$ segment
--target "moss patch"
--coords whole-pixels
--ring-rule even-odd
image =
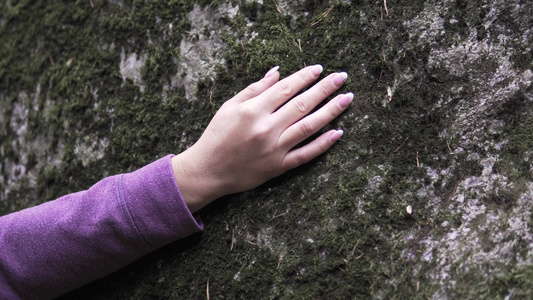
[[[340,92],[354,91],[356,97],[351,107],[327,128],[343,128],[346,133],[338,144],[312,163],[273,180],[249,192],[220,199],[202,211],[206,231],[170,245],[109,276],[69,294],[62,299],[137,298],[206,298],[207,282],[212,299],[282,298],[287,299],[356,298],[497,297],[526,294],[530,283],[530,264],[513,262],[468,267],[462,260],[446,263],[448,278],[439,277],[438,249],[429,250],[427,240],[445,238],[451,229],[462,228],[463,212],[452,210],[461,187],[470,199],[479,200],[492,212],[501,210],[511,215],[531,183],[531,86],[525,79],[515,94],[488,108],[486,119],[504,124],[502,130],[482,130],[477,144],[465,146],[464,137],[453,134],[477,129],[476,124],[463,123],[464,129],[454,130],[466,103],[482,101],[478,78],[487,78],[499,69],[500,58],[484,53],[476,60],[468,60],[462,73],[450,69],[438,54],[459,45],[477,42],[498,44],[497,36],[518,33],[511,43],[505,44],[513,70],[521,73],[531,69],[531,56],[523,44],[522,26],[531,14],[512,20],[504,16],[513,13],[512,7],[501,12],[489,25],[490,2],[450,3],[419,1],[387,1],[387,11],[376,1],[313,1],[282,3],[280,15],[274,1],[253,2],[231,1],[232,7],[240,6],[236,17],[219,20],[233,31],[222,37],[228,48],[224,65],[217,66],[215,79],[203,78],[198,83],[197,101],[187,100],[183,89],[172,86],[172,77],[188,71],[179,67],[181,39],[189,37],[188,13],[195,4],[190,1],[134,1],[108,2],[93,0],[66,4],[60,1],[21,1],[0,3],[0,113],[1,173],[0,188],[10,187],[0,203],[1,214],[35,205],[87,187],[105,176],[136,169],[168,153],[178,153],[193,143],[221,104],[277,64],[283,77],[311,63],[323,63],[325,74],[346,70],[350,77]],[[484,176],[480,157],[497,156],[492,172],[512,181],[512,188],[488,189],[479,195],[464,188],[464,180]],[[438,7],[444,32],[435,35],[435,41],[423,36],[432,23],[413,33],[411,25],[429,7]],[[144,90],[120,74],[121,53],[145,58],[141,74]],[[76,153],[81,141],[107,141],[103,157],[85,165]],[[11,165],[25,165],[22,179],[12,186],[10,170]],[[482,251],[488,252],[495,247],[489,234],[481,232]],[[502,94],[514,78],[507,78],[489,87]],[[473,230],[482,230],[489,217],[480,215],[473,221]],[[202,7],[221,7],[224,2],[195,1]],[[42,143],[45,151],[24,147],[34,141]],[[28,113],[21,117],[16,114],[24,102]],[[516,250],[520,254],[528,247],[519,240]],[[27,121],[27,131],[21,135],[19,125]],[[412,206],[415,212],[407,214],[406,205]],[[386,96],[390,86],[393,100]]]

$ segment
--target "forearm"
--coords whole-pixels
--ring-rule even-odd
[[[174,178],[169,155],[133,173],[109,177],[99,182],[86,191],[68,195],[48,203],[12,214],[0,218],[0,294],[8,298],[52,298],[110,273],[128,264],[142,256],[166,244],[200,230],[202,226],[190,213],[182,199]]]

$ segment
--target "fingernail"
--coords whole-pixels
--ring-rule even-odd
[[[263,78],[267,78],[273,75],[279,68],[279,66],[276,66],[274,67],[266,73],[265,77]]]
[[[340,138],[343,134],[345,132],[341,129],[339,129],[330,136],[330,141],[333,143],[340,139]]]
[[[333,81],[336,86],[339,87],[347,80],[348,74],[345,72],[341,72],[339,73],[338,73],[334,76]]]
[[[323,70],[323,67],[319,64],[315,65],[311,68],[311,73],[315,76],[316,76],[320,75]]]
[[[339,106],[344,109],[344,108],[348,107],[348,106],[352,101],[354,96],[353,93],[349,92],[351,93],[347,93],[342,96],[341,97],[338,102]]]

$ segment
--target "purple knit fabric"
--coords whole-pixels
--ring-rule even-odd
[[[190,213],[180,193],[173,173],[169,155],[154,162],[135,172],[108,177],[97,183],[88,190],[64,196],[56,200],[31,208],[0,217],[0,299],[49,299],[60,295],[113,272],[146,254],[169,243],[203,229],[203,224]]]

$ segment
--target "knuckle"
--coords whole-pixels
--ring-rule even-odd
[[[252,139],[257,142],[259,142],[267,140],[269,137],[271,132],[271,128],[268,126],[265,125],[261,126],[257,126],[254,130],[253,136]],[[267,151],[269,149],[262,149]]]
[[[254,95],[254,96],[260,94],[261,88],[260,90],[260,86],[258,82],[256,82],[251,84],[246,88],[249,94]]]
[[[340,114],[342,111],[339,106],[335,104],[336,105],[329,105],[328,109],[327,110],[331,119],[333,119],[340,115]]]
[[[329,96],[330,92],[328,88],[324,85],[323,84],[319,84],[317,88],[318,88],[318,92],[319,92],[321,97],[325,98]]]
[[[286,97],[290,97],[292,94],[293,89],[291,85],[290,85],[285,81],[281,81],[276,84],[278,90],[282,95]]]
[[[225,102],[220,106],[219,110],[221,111],[229,109],[230,106],[232,105],[233,101],[229,100]]]
[[[309,161],[309,157],[304,153],[300,153],[296,156],[297,166],[303,165]]]
[[[311,77],[310,79],[311,75],[310,77],[310,72],[300,72],[296,73],[299,80],[306,83],[310,81]]]
[[[255,111],[257,111],[254,106],[249,104],[249,102],[246,102],[238,106],[239,110],[239,114],[244,117],[247,118],[255,116],[257,112]]]
[[[298,97],[293,100],[294,106],[298,113],[302,114],[306,114],[308,111],[308,105],[305,100],[301,97]]]
[[[326,152],[329,148],[330,147],[327,142],[324,141],[320,143],[319,142],[318,146],[320,153],[322,153]]]
[[[315,131],[315,128],[311,122],[303,120],[303,121],[300,122],[300,130],[302,134],[304,137],[308,137],[312,135]]]

